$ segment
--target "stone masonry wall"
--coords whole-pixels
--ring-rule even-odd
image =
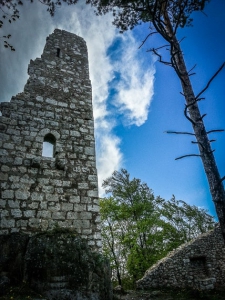
[[[86,43],[83,39],[73,34],[56,29],[48,38],[42,56],[30,62],[28,69],[29,78],[24,88],[24,92],[12,97],[11,102],[1,103],[0,132],[0,174],[1,190],[0,205],[1,219],[0,234],[23,231],[28,232],[44,231],[57,226],[76,229],[81,236],[88,239],[89,245],[97,248],[101,246],[100,224],[98,198],[97,176],[95,156],[94,124],[93,120],[91,84],[89,78],[88,60]],[[43,141],[47,141],[54,146],[54,157],[46,157],[42,155]]]
[[[173,251],[166,257],[161,260],[154,265],[145,273],[144,277],[137,282],[137,286],[139,289],[162,288],[180,288],[178,289],[186,288],[198,290],[210,290],[214,289],[219,290],[225,290],[225,247],[220,228],[218,225],[214,230],[199,236],[198,238],[181,246],[177,249]]]

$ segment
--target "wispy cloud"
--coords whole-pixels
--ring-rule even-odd
[[[148,67],[146,69],[146,62],[142,58],[141,50],[138,49],[139,44],[134,38],[131,32],[126,33],[128,34],[124,34],[122,38],[121,57],[120,61],[116,65],[116,70],[120,75],[120,80],[115,88],[117,92],[115,99],[116,104],[120,111],[124,116],[125,120],[125,124],[130,125],[135,125],[140,126],[147,120],[149,109],[150,104],[152,100],[154,92],[154,73],[155,75],[154,60],[151,64],[147,63]]]

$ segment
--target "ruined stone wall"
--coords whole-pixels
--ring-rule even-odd
[[[0,132],[0,164],[1,196],[0,201],[1,223],[0,234],[23,231],[32,232],[47,230],[57,226],[76,229],[81,236],[88,239],[89,245],[98,248],[101,244],[96,164],[95,157],[95,148],[91,85],[89,78],[88,61],[86,44],[83,39],[73,34],[56,29],[48,38],[42,56],[30,62],[28,69],[29,78],[23,92],[13,97],[9,103],[1,103]],[[47,157],[42,152],[45,140],[53,146],[53,157]]]
[[[225,290],[225,247],[220,228],[218,225],[214,230],[199,236],[198,238],[181,246],[172,252],[166,257],[161,260],[154,265],[145,273],[144,277],[137,282],[137,286],[139,289],[162,288],[189,288],[199,290],[213,290],[211,289]]]

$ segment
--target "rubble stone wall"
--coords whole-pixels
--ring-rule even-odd
[[[161,260],[154,265],[145,273],[144,277],[137,282],[137,286],[139,289],[162,288],[187,288],[199,290],[211,290],[216,289],[221,290],[225,290],[225,247],[220,227],[218,226],[213,230],[200,236],[194,240],[181,246],[172,252],[166,257]]]
[[[96,165],[91,83],[89,79],[88,57],[86,43],[82,38],[68,32],[56,29],[47,39],[42,56],[30,62],[28,69],[29,78],[24,88],[24,92],[20,93],[7,102],[1,103],[0,132],[0,180],[1,184],[0,207],[1,218],[0,234],[5,234],[22,231],[27,232],[45,231],[56,226],[75,229],[83,237],[87,239],[90,246],[101,247],[100,223],[98,199],[98,189]],[[46,141],[53,149],[53,155],[42,154],[43,146]]]

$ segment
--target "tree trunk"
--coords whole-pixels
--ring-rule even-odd
[[[113,230],[112,226],[110,222],[108,222],[108,223],[110,230],[112,241],[112,242],[111,246],[109,242],[109,246],[111,250],[113,257],[116,268],[117,277],[118,283],[118,285],[122,286],[122,281],[120,273],[119,263],[117,259],[116,254],[114,250],[114,241],[115,241],[114,237]]]
[[[173,31],[167,12],[164,12],[165,27],[171,47],[171,56],[173,63],[174,68],[180,79],[190,119],[198,146],[200,154],[208,181],[213,202],[214,202],[218,218],[221,228],[224,241],[225,241],[225,193],[223,184],[217,167],[206,129],[205,128],[201,114],[199,109],[198,104],[199,99],[196,99],[187,70],[181,49],[178,41]]]

